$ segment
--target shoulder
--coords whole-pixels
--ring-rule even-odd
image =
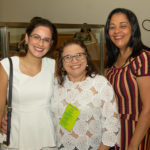
[[[94,80],[94,85],[98,88],[100,88],[108,85],[109,83],[110,82],[106,79],[107,78],[102,75],[97,75],[94,77],[90,79]]]
[[[105,100],[103,101],[108,101],[112,100],[115,94],[114,95],[114,90],[112,86],[108,80],[106,79],[107,78],[101,75],[96,75],[94,84],[94,88],[98,91],[99,91],[101,99]]]
[[[9,65],[9,61],[7,57],[5,58],[3,58],[0,62],[5,71],[8,73],[10,63]],[[11,58],[14,65],[14,61],[15,62],[20,59],[19,58],[18,56],[15,56],[11,57]]]
[[[0,62],[2,63],[0,64],[6,64],[4,63],[8,64],[9,63],[8,58],[9,57],[7,57],[3,58]],[[19,60],[19,57],[17,56],[13,56],[9,58],[13,59],[11,60],[14,61]]]
[[[108,82],[108,81],[105,76],[101,75],[96,75],[93,79],[98,82]]]
[[[146,59],[148,56],[150,59],[150,51],[146,50],[143,50],[139,56],[139,58],[144,59]]]
[[[147,60],[145,61],[150,61],[150,51],[146,50],[141,50],[143,51],[139,54],[141,55],[138,55],[135,59],[135,61],[141,62]]]
[[[51,58],[45,57],[44,56],[43,61],[48,64],[55,65],[55,60]]]
[[[143,50],[140,54],[140,55],[136,57],[132,63],[132,67],[133,71],[136,75],[137,76],[150,75],[150,51],[146,50]]]
[[[9,66],[9,61],[7,57],[5,58],[3,58],[0,62],[4,68],[8,68]],[[12,57],[11,58],[13,63],[18,60],[19,60],[19,57],[18,56],[14,56]]]
[[[48,68],[52,68],[50,69],[53,70],[54,73],[55,69],[55,60],[51,58],[45,57],[42,59],[42,61],[44,65],[44,67]]]

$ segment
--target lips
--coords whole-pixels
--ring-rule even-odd
[[[35,47],[34,46],[35,51],[39,52],[43,52],[45,50],[43,48]]]

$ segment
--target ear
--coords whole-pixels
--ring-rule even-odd
[[[29,40],[29,38],[26,32],[25,37],[25,43],[27,44]]]

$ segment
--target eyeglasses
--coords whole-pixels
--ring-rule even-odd
[[[35,42],[40,42],[42,40],[44,42],[42,43],[49,44],[50,44],[51,40],[50,38],[44,38],[42,39],[41,36],[37,35],[38,34],[34,34],[29,36],[32,37]]]
[[[86,54],[84,53],[78,53],[73,56],[71,55],[67,55],[63,57],[63,60],[67,63],[71,62],[73,59],[74,56],[77,61],[81,61],[81,60],[85,59]]]

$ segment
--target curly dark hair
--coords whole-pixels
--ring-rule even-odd
[[[129,41],[127,45],[127,47],[131,47],[133,51],[132,50],[132,54],[129,57],[129,58],[138,56],[141,53],[142,49],[148,49],[149,51],[149,48],[143,44],[141,38],[141,34],[139,24],[136,15],[131,11],[127,9],[123,8],[117,8],[113,10],[112,10],[108,16],[106,23],[105,30],[106,45],[107,51],[107,62],[106,67],[110,67],[114,64],[117,59],[119,52],[119,48],[114,44],[110,38],[109,33],[109,31],[110,21],[113,15],[116,14],[120,13],[124,14],[127,18],[131,26],[131,36]]]
[[[77,40],[73,39],[73,40],[66,41],[64,44],[59,50],[58,62],[57,67],[57,76],[59,85],[63,85],[65,78],[65,77],[67,74],[67,72],[65,71],[63,71],[63,62],[62,55],[65,47],[69,45],[75,44],[80,46],[80,47],[84,49],[86,55],[87,63],[88,66],[86,68],[86,76],[90,76],[92,78],[96,76],[97,73],[98,75],[98,72],[94,65],[93,64],[90,56],[88,52],[87,48],[82,41]]]
[[[46,55],[47,57],[47,55],[49,56],[55,49],[57,42],[57,32],[56,28],[53,23],[52,23],[48,20],[44,18],[40,17],[33,17],[30,22],[27,28],[26,29],[26,33],[29,37],[33,31],[36,27],[42,26],[47,27],[49,28],[52,34],[52,38],[53,42],[52,47],[51,45],[50,49]],[[20,48],[25,50],[26,54],[28,50],[28,46],[29,45],[25,44],[25,40],[22,40],[24,41],[20,44]]]

